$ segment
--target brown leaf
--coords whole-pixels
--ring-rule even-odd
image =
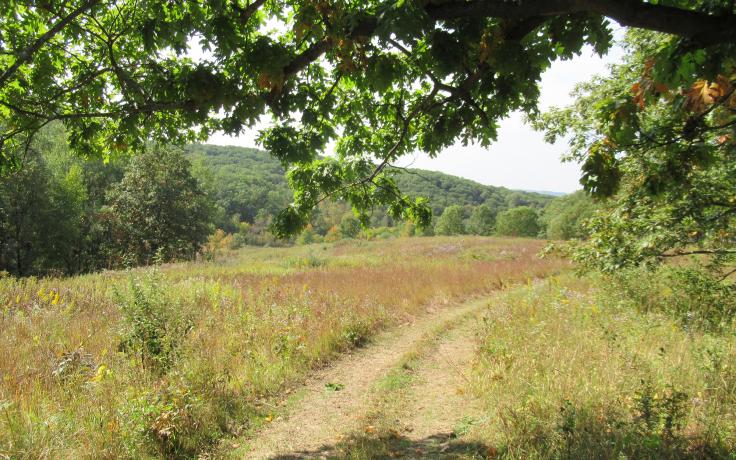
[[[655,89],[658,93],[665,94],[669,92],[669,87],[666,85],[662,83],[655,83],[654,86]]]
[[[644,95],[644,91],[642,85],[638,82],[631,86],[631,90],[634,96],[633,100],[636,105],[643,109],[645,105]]]
[[[709,106],[714,104],[731,92],[732,85],[727,78],[719,76],[715,81],[701,80],[695,82],[686,93],[687,100],[686,105],[686,109],[692,112],[702,112]]]

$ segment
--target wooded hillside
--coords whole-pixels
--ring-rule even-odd
[[[214,192],[218,204],[224,212],[224,218],[230,220],[235,213],[244,221],[253,223],[260,209],[273,215],[290,202],[291,194],[280,162],[261,149],[228,146],[204,145],[187,146],[187,155],[198,171],[200,165],[210,172],[209,185]],[[427,197],[436,217],[441,215],[445,208],[452,205],[462,206],[487,204],[496,212],[519,206],[529,206],[540,209],[547,205],[554,197],[540,193],[521,191],[481,184],[467,179],[439,172],[416,169],[394,169],[392,172],[401,191],[412,196]]]

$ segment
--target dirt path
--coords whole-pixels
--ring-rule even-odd
[[[380,335],[369,345],[320,372],[301,392],[302,396],[291,408],[287,415],[277,418],[258,433],[245,448],[237,453],[237,458],[269,459],[320,458],[339,457],[346,439],[365,432],[371,436],[374,427],[366,428],[367,420],[379,413],[390,412],[400,419],[410,434],[409,441],[443,433],[448,436],[457,420],[465,415],[467,409],[462,392],[458,390],[464,379],[462,369],[467,370],[473,355],[474,338],[470,326],[471,320],[482,308],[484,301],[475,300],[468,303],[431,312],[412,323]],[[385,386],[386,379],[397,377],[396,370],[410,371],[406,362],[416,359],[415,379],[404,379],[411,385],[397,385],[401,393],[392,394],[392,385]],[[380,410],[381,405],[392,406],[390,411]],[[382,395],[395,401],[380,400]],[[441,342],[436,340],[439,335],[445,335]],[[394,410],[408,415],[393,414]]]
[[[483,413],[478,402],[468,395],[467,391],[473,377],[471,372],[475,353],[475,322],[466,321],[457,328],[453,329],[417,367],[415,379],[417,383],[408,390],[407,403],[409,410],[401,420],[408,439],[418,443],[428,440],[441,443],[462,435],[473,425],[483,421]]]

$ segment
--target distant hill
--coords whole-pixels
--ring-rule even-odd
[[[204,144],[187,146],[185,150],[190,160],[197,166],[202,165],[211,173],[209,186],[215,194],[217,203],[221,206],[226,219],[238,214],[243,221],[254,222],[258,212],[262,210],[273,215],[290,202],[292,194],[284,176],[284,171],[279,162],[266,152],[258,149],[229,146],[221,146]]]
[[[523,190],[530,193],[534,193],[556,197],[560,197],[568,195],[570,193],[541,190]]]
[[[487,204],[497,211],[519,206],[530,206],[536,208],[542,208],[554,198],[552,196],[534,192],[512,190],[502,187],[484,185],[471,180],[439,172],[416,169],[406,169],[404,170],[395,170],[397,184],[402,192],[417,196],[423,196],[429,198],[435,214],[439,215],[445,207],[452,205],[474,205]]]
[[[204,166],[209,173],[209,186],[213,189],[218,203],[222,208],[225,219],[237,213],[244,220],[253,222],[260,209],[272,215],[291,201],[291,194],[280,163],[266,152],[258,149],[204,144],[188,146],[186,150],[188,156],[196,166]],[[435,215],[440,215],[445,207],[452,205],[476,205],[487,204],[497,211],[525,205],[541,209],[555,197],[542,193],[512,190],[502,187],[488,186],[463,178],[439,172],[416,169],[396,169],[391,170],[401,191],[413,196],[423,196],[429,199]]]

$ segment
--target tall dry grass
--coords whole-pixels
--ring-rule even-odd
[[[66,279],[0,279],[0,455],[16,458],[104,458],[179,457],[200,455],[222,438],[251,428],[268,416],[270,400],[300,380],[311,369],[368,340],[379,329],[463,298],[486,293],[510,283],[542,277],[566,267],[563,261],[537,259],[541,241],[482,238],[419,238],[376,242],[353,242],[284,249],[245,249],[216,264],[180,264],[122,272],[111,272]],[[167,350],[165,365],[161,359],[163,347]]]
[[[617,300],[602,285],[608,282],[605,278],[575,278],[562,276],[516,288],[498,296],[489,304],[483,325],[474,386],[476,393],[485,401],[488,412],[486,421],[478,425],[474,435],[488,445],[490,451],[500,458],[532,459],[537,458],[596,459],[647,458],[736,458],[736,335],[734,330],[721,334],[712,334],[684,329],[676,318],[638,309]]]

